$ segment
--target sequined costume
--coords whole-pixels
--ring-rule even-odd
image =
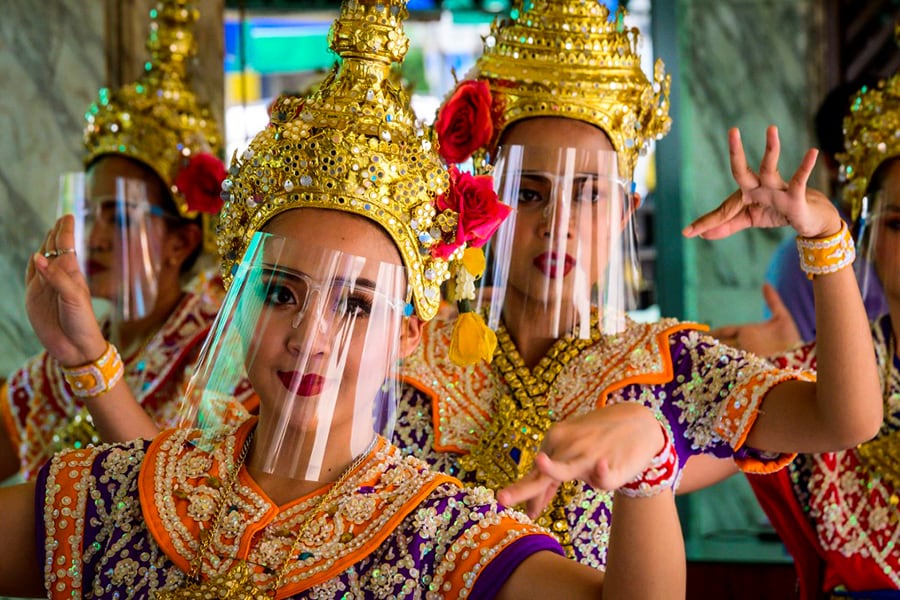
[[[495,505],[492,494],[483,488],[461,489],[456,479],[430,471],[423,462],[402,455],[382,438],[346,481],[335,510],[317,512],[300,543],[297,555],[276,598],[439,598],[492,597],[516,566],[532,553],[547,550],[562,552],[555,540],[518,513]],[[236,462],[244,441],[256,423],[252,419],[208,451],[186,442],[187,430],[168,430],[151,443],[144,441],[66,452],[57,456],[41,470],[36,497],[47,498],[38,517],[38,539],[54,540],[44,547],[45,580],[49,598],[144,598],[158,590],[179,587],[196,550],[199,532],[208,526],[221,499],[221,481]],[[281,563],[293,539],[292,528],[325,491],[319,490],[278,508],[242,468],[224,529],[212,542],[217,551],[201,564],[204,578],[226,571],[236,562],[229,557],[249,559],[257,585],[264,586],[272,577],[272,567]]]
[[[900,589],[900,520],[898,516],[898,493],[900,487],[900,365],[890,349],[890,317],[886,315],[875,321],[872,327],[873,340],[879,365],[891,365],[881,373],[884,392],[884,420],[877,436],[871,441],[844,451],[813,455],[801,455],[786,469],[770,476],[750,476],[750,482],[762,506],[795,560],[804,597],[814,597],[821,590],[830,591],[840,587],[853,591],[866,590]],[[776,360],[779,366],[815,369],[816,364],[815,344],[811,343]]]
[[[408,386],[401,401],[394,441],[400,448],[439,469],[472,484],[485,484],[496,489],[511,483],[529,471],[544,434],[552,423],[593,410],[608,403],[640,402],[661,415],[673,434],[681,466],[691,454],[706,453],[722,457],[733,456],[742,469],[751,472],[769,472],[784,466],[792,456],[761,453],[743,445],[765,394],[778,383],[791,379],[809,379],[807,372],[775,369],[767,362],[724,345],[703,334],[701,326],[667,319],[655,324],[631,324],[623,334],[612,336],[595,335],[592,340],[560,338],[533,370],[524,366],[511,339],[502,327],[493,362],[464,369],[449,362],[446,351],[452,324],[438,319],[428,324],[420,348],[403,366]],[[564,485],[553,503],[538,521],[552,530],[570,554],[584,564],[601,569],[605,567],[613,495],[570,482]]]
[[[73,396],[64,380],[58,364],[46,351],[30,360],[13,374],[0,390],[0,413],[6,433],[18,451],[22,476],[32,480],[40,466],[61,448],[100,442],[82,402]],[[198,290],[198,293],[187,293],[162,327],[133,355],[126,359],[124,378],[138,401],[157,425],[163,428],[174,426],[178,415],[178,403],[171,400],[180,398],[193,370],[194,363],[219,307],[221,298]],[[248,382],[243,395],[248,410],[255,408],[256,399]]]

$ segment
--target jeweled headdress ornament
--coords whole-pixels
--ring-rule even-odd
[[[849,113],[844,120],[845,152],[837,156],[840,163],[841,177],[844,182],[843,195],[845,202],[850,206],[853,219],[858,219],[871,177],[880,164],[888,159],[900,156],[900,73],[896,73],[885,81],[881,81],[876,88],[864,87],[853,97]]]
[[[515,121],[540,116],[559,116],[583,121],[601,128],[609,137],[620,158],[619,172],[631,178],[637,158],[651,140],[661,138],[669,131],[671,124],[668,99],[670,80],[660,59],[656,61],[652,84],[642,70],[638,47],[640,34],[638,29],[623,26],[625,11],[621,7],[611,20],[609,9],[596,0],[516,0],[508,18],[499,18],[492,24],[489,36],[485,38],[484,52],[467,78],[460,83],[457,93],[464,87],[484,82],[488,87],[469,91],[482,98],[489,92],[491,129],[481,150],[490,150],[496,145],[503,130]],[[440,135],[441,145],[453,144],[452,135]],[[455,148],[448,148],[450,154],[460,158]],[[441,115],[435,129],[441,134]]]
[[[392,63],[402,61],[410,43],[401,26],[409,11],[402,0],[346,0],[329,36],[332,49],[343,58],[310,98],[283,97],[272,107],[270,127],[259,133],[239,158],[236,154],[222,188],[228,196],[219,221],[218,241],[225,283],[229,285],[234,267],[242,257],[253,234],[275,215],[287,210],[306,207],[334,209],[363,216],[379,224],[396,243],[408,272],[414,308],[419,316],[428,320],[436,314],[440,301],[440,285],[449,277],[449,263],[462,258],[466,245],[480,246],[484,228],[462,229],[461,206],[466,193],[456,173],[448,174],[426,134],[414,118],[407,93],[390,73]],[[483,204],[496,204],[496,193]]]
[[[137,81],[115,90],[104,88],[99,91],[99,97],[86,114],[84,164],[88,166],[104,154],[119,154],[134,159],[150,167],[170,189],[181,216],[194,219],[199,213],[215,214],[221,206],[218,187],[226,171],[217,156],[221,151],[222,137],[208,106],[199,102],[191,86],[188,65],[197,52],[197,44],[193,29],[199,15],[191,0],[162,0],[150,13],[151,23],[146,45],[150,58],[145,64],[144,73]]]

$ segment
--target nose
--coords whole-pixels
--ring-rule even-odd
[[[95,250],[107,251],[111,249],[113,244],[113,237],[111,234],[111,228],[103,223],[100,219],[96,219],[90,226],[88,234],[88,249]]]
[[[554,184],[551,197],[541,210],[541,218],[539,222],[539,232],[541,236],[546,238],[569,239],[571,235],[571,222],[574,216],[572,204],[566,198],[571,196],[571,191],[562,189],[564,185]]]

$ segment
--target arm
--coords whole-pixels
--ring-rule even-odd
[[[16,445],[14,441],[15,434],[10,431],[15,426],[11,423],[9,389],[8,383],[4,380],[0,387],[0,482],[4,481],[18,472],[21,468],[21,463]]]
[[[43,597],[46,593],[43,586],[43,575],[36,545],[35,502],[35,487],[34,482],[22,485],[0,488],[0,529],[3,533],[3,543],[0,547],[0,594],[16,596]]]
[[[789,381],[774,386],[765,397],[757,418],[745,442],[756,449],[774,452],[821,452],[842,449],[864,441],[875,435],[883,419],[881,394],[873,349],[866,316],[852,269],[844,268],[835,272],[814,277],[819,362],[817,383]],[[790,224],[803,238],[825,238],[839,231],[842,224],[838,212],[822,193],[805,187],[815,162],[816,150],[809,151],[792,179],[786,183],[778,173],[777,164],[780,147],[776,128],[770,127],[767,132],[767,145],[758,175],[748,168],[737,129],[729,133],[732,171],[739,188],[716,209],[698,219],[683,231],[687,237],[701,236],[707,239],[720,239],[749,227],[770,227]]]
[[[614,523],[611,529],[608,564],[604,583],[603,598],[646,598],[650,599],[685,598],[686,590],[686,559],[682,532],[672,492],[668,490],[654,496],[643,498],[629,498],[617,493],[614,500]]]
[[[106,349],[106,343],[91,307],[90,291],[73,252],[68,252],[49,258],[43,254],[49,250],[74,248],[74,219],[69,215],[58,220],[39,251],[32,256],[26,272],[26,307],[33,329],[48,352],[64,367],[74,367],[88,364],[98,359]],[[91,413],[98,433],[107,442],[131,440],[140,437],[154,437],[159,430],[137,401],[123,379],[105,393],[85,400],[85,405]]]
[[[680,483],[677,489],[677,495],[690,493],[716,484],[739,472],[739,468],[732,457],[721,458],[708,454],[699,454],[689,457],[683,469]]]
[[[655,496],[644,498],[630,498],[616,494],[614,501],[615,520],[611,530],[608,564],[606,574],[548,551],[535,553],[523,561],[501,589],[498,600],[525,598],[618,599],[684,599],[686,591],[686,562],[683,539],[672,492],[665,491]]]

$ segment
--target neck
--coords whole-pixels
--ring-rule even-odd
[[[336,441],[342,438],[333,431],[328,433],[328,442],[321,453],[316,452],[314,435],[305,435],[301,432],[292,437],[303,441],[296,443],[282,443],[277,449],[264,441],[279,438],[271,437],[274,433],[265,426],[261,416],[254,440],[246,461],[248,472],[275,504],[280,506],[309,494],[327,485],[337,482],[358,465],[371,451],[371,444],[357,456],[353,456],[348,443]],[[282,459],[283,457],[296,457],[294,461]],[[269,460],[276,451],[278,457],[274,460]],[[285,440],[288,436],[281,434],[280,439]],[[320,454],[321,458],[309,459]]]
[[[559,323],[559,332],[551,332],[551,328],[554,324],[550,323],[546,309],[538,302],[530,301],[523,293],[508,287],[504,303],[503,315],[504,323],[522,359],[527,367],[532,368],[543,358],[554,344],[567,330],[567,325],[573,320],[567,316],[571,313],[564,304],[561,311],[562,316]],[[545,327],[536,327],[536,324],[543,324]]]

